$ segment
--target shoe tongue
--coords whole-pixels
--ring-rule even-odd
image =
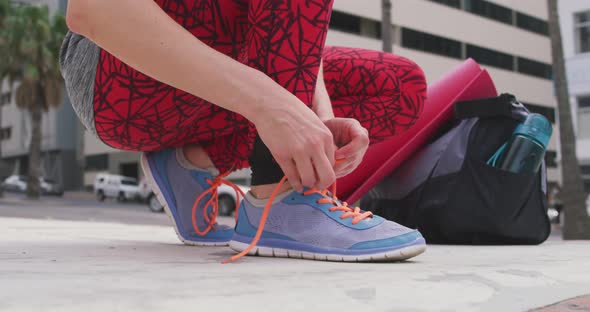
[[[259,199],[253,196],[252,192],[247,192],[245,195],[245,199],[251,204],[256,207],[263,208],[264,208],[268,201],[268,199]],[[272,204],[275,204],[281,201],[285,198],[287,197],[295,191],[290,190],[288,191],[287,191],[277,195],[274,199]]]

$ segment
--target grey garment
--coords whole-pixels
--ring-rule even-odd
[[[87,130],[96,135],[96,130],[94,122],[94,87],[97,67],[100,55],[100,48],[90,40],[78,34],[68,31],[63,42],[60,53],[60,63],[62,75],[65,81],[66,89],[73,107],[79,118]]]
[[[477,122],[478,118],[472,118],[463,121],[457,126],[429,145],[415,154],[412,158],[405,162],[403,166],[384,179],[370,191],[369,196],[373,198],[400,199],[405,197],[423,183],[430,177],[437,177],[457,172],[461,169],[463,165],[471,131]]]

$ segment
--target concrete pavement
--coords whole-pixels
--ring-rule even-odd
[[[236,263],[223,265],[219,262],[233,253],[227,248],[188,247],[179,244],[171,228],[157,225],[133,225],[103,222],[48,220],[0,217],[0,311],[167,311],[188,309],[198,311],[411,311],[522,311],[551,304],[566,299],[590,293],[590,243],[551,241],[541,246],[477,247],[445,246],[431,246],[425,254],[410,262],[387,264],[352,264],[252,257],[244,258]]]

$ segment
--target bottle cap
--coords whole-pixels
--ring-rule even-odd
[[[552,133],[552,126],[550,122],[542,115],[533,113],[528,116],[523,123],[519,124],[513,133],[523,135],[529,137],[533,139],[542,145],[546,149],[547,149]]]

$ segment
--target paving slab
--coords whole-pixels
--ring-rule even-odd
[[[221,261],[233,254],[228,248],[181,246],[170,227],[153,225],[133,225],[99,222],[28,219],[0,217],[0,311],[177,311],[189,309],[196,311],[482,311],[526,311],[590,293],[590,242],[550,241],[540,246],[430,246],[426,253],[409,262],[369,264],[317,262],[304,260],[246,257],[235,263],[221,265]]]

